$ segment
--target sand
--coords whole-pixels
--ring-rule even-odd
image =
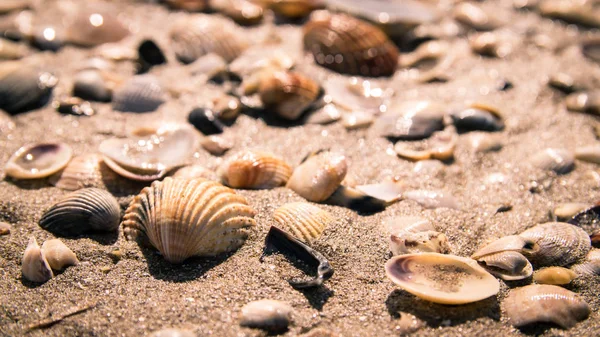
[[[275,299],[289,302],[294,308],[294,323],[284,336],[296,336],[320,328],[342,336],[399,336],[403,313],[412,314],[424,323],[414,336],[520,336],[524,333],[546,336],[591,336],[597,333],[599,317],[598,279],[578,279],[566,287],[578,293],[592,308],[591,316],[568,331],[544,324],[521,332],[508,324],[499,307],[511,288],[530,281],[502,283],[499,295],[479,302],[460,306],[434,305],[397,288],[385,275],[383,265],[390,255],[382,219],[398,214],[426,217],[448,238],[455,254],[467,257],[486,242],[550,220],[549,211],[563,202],[595,203],[599,198],[599,183],[590,178],[590,172],[598,172],[598,166],[577,160],[574,172],[558,177],[529,169],[527,163],[532,154],[549,146],[573,151],[578,146],[597,143],[591,128],[598,123],[594,116],[566,111],[563,102],[564,95],[547,87],[547,77],[561,70],[582,74],[597,87],[600,67],[583,57],[571,43],[591,32],[538,17],[535,13],[512,11],[510,1],[497,1],[486,6],[510,10],[509,30],[519,33],[524,40],[507,59],[482,58],[465,51],[447,72],[450,82],[421,84],[408,80],[406,71],[399,71],[394,78],[374,80],[376,84],[395,89],[397,100],[429,99],[452,107],[474,99],[497,105],[505,117],[507,127],[501,134],[505,147],[498,152],[474,153],[468,145],[468,134],[461,134],[454,161],[431,174],[413,172],[415,164],[390,154],[392,143],[368,130],[346,131],[340,123],[283,127],[267,125],[263,120],[243,115],[225,131],[236,143],[228,155],[247,148],[271,151],[295,166],[310,151],[327,148],[345,153],[350,163],[350,174],[359,183],[373,183],[395,176],[409,188],[441,189],[456,197],[461,209],[425,209],[413,201],[403,200],[374,215],[362,215],[345,208],[322,204],[337,219],[312,246],[328,257],[336,273],[319,289],[296,291],[285,281],[290,277],[304,274],[278,254],[259,262],[268,228],[274,223],[271,214],[281,204],[303,199],[286,188],[256,191],[239,191],[257,211],[257,227],[240,250],[218,258],[193,258],[180,265],[171,265],[154,251],[142,250],[120,233],[63,239],[82,261],[40,286],[22,279],[20,261],[30,236],[42,242],[54,236],[37,225],[42,212],[67,193],[50,185],[47,181],[21,182],[5,179],[0,182],[0,220],[13,224],[12,234],[0,237],[0,336],[143,336],[166,327],[190,328],[200,336],[263,336],[263,331],[239,327],[241,306],[257,299]],[[141,114],[115,112],[107,104],[96,104],[99,113],[91,117],[65,116],[54,111],[50,106],[13,117],[17,128],[0,133],[0,163],[4,163],[23,144],[45,141],[63,141],[70,145],[76,155],[95,151],[103,139],[125,135],[129,128],[157,121],[186,122],[188,112],[195,106],[202,106],[223,90],[215,84],[201,84],[162,105],[156,112]],[[118,4],[123,16],[141,31],[122,43],[133,47],[143,37],[152,36],[164,42],[165,25],[176,17],[157,4]],[[43,52],[27,59],[41,65],[61,79],[54,95],[67,94],[75,68],[99,50],[67,46],[57,53]],[[301,54],[299,26],[266,24],[248,30],[248,39],[259,40],[270,34],[282,37],[286,49],[299,61],[298,69],[321,80],[330,74]],[[90,303],[97,306],[47,328],[27,332],[28,325]],[[175,61],[169,67],[152,70],[171,88],[192,83],[177,75]],[[224,160],[199,149],[192,161],[215,170]],[[547,35],[552,43],[565,46],[556,52],[531,45],[532,37],[537,33]],[[123,209],[142,187],[125,185],[115,192]],[[131,76],[132,65],[124,61],[116,69],[124,76]],[[500,80],[509,80],[515,87],[507,91],[497,90]],[[505,178],[499,182],[486,182],[486,176],[499,173]],[[465,36],[452,41],[455,50],[465,47]],[[117,248],[123,257],[115,263],[108,254]],[[532,180],[545,187],[536,193],[529,192]],[[508,204],[513,208],[496,214],[498,207]]]

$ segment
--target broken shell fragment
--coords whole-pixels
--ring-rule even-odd
[[[31,237],[22,259],[22,274],[27,280],[38,283],[42,283],[50,280],[54,275],[35,238]]]
[[[49,265],[53,270],[59,271],[64,269],[65,267],[77,265],[79,261],[76,256],[71,249],[66,246],[61,240],[57,239],[52,239],[44,242],[41,248],[41,250]]]
[[[48,177],[64,168],[70,160],[72,155],[72,151],[70,147],[63,143],[42,143],[23,146],[13,154],[7,163],[4,170],[6,175],[16,179],[35,179]]]
[[[525,279],[531,276],[533,272],[533,268],[531,264],[527,259],[527,258],[520,253],[515,251],[503,251],[496,253],[486,255],[477,259],[481,266],[485,268],[489,272],[494,275],[508,281]]]
[[[256,212],[248,204],[244,197],[237,194],[231,189],[216,182],[202,179],[186,180],[167,177],[162,181],[154,181],[150,187],[145,188],[131,202],[122,221],[123,230],[127,240],[135,240],[143,244],[149,244],[159,250],[167,261],[177,264],[192,256],[213,256],[238,249],[245,241],[251,228],[257,224],[253,218]]]
[[[475,152],[485,152],[498,151],[503,148],[503,144],[502,137],[496,134],[482,133],[471,133],[468,140],[471,147]]]
[[[590,313],[590,309],[587,303],[578,297],[575,293],[560,287],[552,285],[529,285],[524,287],[513,289],[502,304],[504,311],[508,317],[510,324],[517,327],[522,327],[529,324],[541,322],[552,323],[556,324],[564,329],[568,329],[572,327],[579,321],[583,320],[588,317]]]
[[[288,120],[297,120],[302,114],[315,100],[320,92],[319,85],[313,80],[299,73],[288,71],[287,72],[279,71],[277,72],[269,72],[261,78],[258,91],[262,102],[266,108],[275,112],[278,116]]]
[[[344,155],[326,151],[311,156],[294,170],[287,183],[286,187],[291,189],[304,198],[310,201],[317,202],[323,201],[332,195],[340,185],[347,173],[347,161]]]
[[[301,202],[292,202],[284,205],[275,210],[273,214],[273,218],[281,229],[285,230],[302,241],[309,242],[320,237],[323,231],[334,222],[334,218],[329,212],[309,203]]]
[[[595,115],[600,115],[600,91],[594,90],[590,91],[578,92],[568,95],[565,99],[566,106],[568,110],[573,111],[587,113]]]
[[[402,288],[416,296],[432,302],[444,304],[464,304],[482,300],[497,294],[499,290],[499,283],[495,278],[481,267],[472,259],[451,255],[447,255],[435,253],[418,253],[393,257],[385,263],[385,268],[387,277]]]
[[[354,188],[359,191],[364,193],[369,196],[383,201],[389,204],[393,203],[401,199],[404,188],[399,184],[395,182],[389,181],[384,181],[386,182],[371,184],[355,186]]]
[[[197,334],[190,330],[186,329],[166,328],[168,329],[164,329],[156,331],[151,334],[150,333],[150,337],[197,337]]]
[[[424,140],[408,142],[400,141],[395,144],[394,149],[397,155],[402,158],[414,161],[429,160],[429,159],[448,160],[454,157],[454,153],[458,140],[458,134],[452,130],[445,130],[443,131],[436,132],[429,138]]]
[[[415,233],[429,231],[435,231],[435,227],[431,224],[429,220],[420,217],[414,216],[397,216],[393,217],[390,217],[383,220],[383,224],[387,232],[391,234],[400,233],[404,232]]]
[[[165,94],[157,78],[153,75],[135,75],[115,90],[112,99],[112,106],[114,110],[126,112],[148,112],[156,110],[159,106],[165,102]]]
[[[59,235],[69,236],[73,236],[95,231],[106,232],[118,230],[121,211],[119,204],[117,201],[109,192],[95,188],[85,188],[66,195],[47,210],[44,213],[39,221],[39,225],[44,229]]]
[[[282,332],[286,330],[291,322],[291,316],[294,309],[288,304],[281,301],[265,299],[248,303],[242,309],[242,316],[240,325],[252,328],[258,328],[273,332]]]
[[[10,233],[12,229],[12,226],[8,223],[4,222],[0,222],[0,236],[11,234]]]
[[[574,271],[563,267],[547,267],[536,271],[534,274],[533,279],[536,283],[540,284],[559,285],[564,285],[568,284],[578,276]]]
[[[559,205],[553,210],[553,214],[558,221],[565,221],[569,220],[579,213],[589,208],[590,204],[580,203],[564,203]]]
[[[546,171],[552,171],[558,174],[566,174],[572,171],[575,166],[574,162],[575,158],[571,152],[564,149],[547,148],[535,154],[534,154],[530,161],[533,166]]]
[[[446,235],[437,231],[429,230],[430,231],[410,232],[407,231],[403,232],[398,232],[390,236],[390,249],[393,255],[397,255],[426,252],[441,253],[443,254],[451,252]]]
[[[268,189],[284,185],[288,180],[292,173],[292,169],[284,160],[269,153],[247,150],[238,153],[228,159],[219,170],[219,174],[223,183],[228,186],[235,188],[264,189]]]

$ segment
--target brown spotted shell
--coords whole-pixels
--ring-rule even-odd
[[[312,204],[303,202],[292,202],[284,205],[275,210],[273,216],[279,227],[289,232],[297,238],[303,241],[307,242],[318,238],[327,227],[334,222],[333,216],[328,212]]]
[[[320,65],[340,73],[365,76],[390,76],[394,74],[397,66],[399,53],[396,47],[380,29],[368,23],[344,14],[334,14],[324,11],[318,11],[313,13],[309,22],[303,28],[304,35],[303,40],[304,48],[313,54],[315,62]]]
[[[297,120],[302,114],[313,102],[318,97],[320,90],[319,85],[313,80],[299,73],[290,71],[278,71],[276,72],[270,72],[261,79],[259,89],[260,98],[266,108],[272,110],[280,117],[290,120]]]
[[[248,150],[237,153],[226,161],[219,171],[222,183],[233,188],[266,189],[272,188],[284,185],[288,180],[292,173],[292,168],[284,161],[280,158],[268,153]]]
[[[162,181],[154,181],[150,187],[145,188],[131,202],[122,221],[123,230],[127,240],[137,240],[141,243],[149,244],[159,250],[166,260],[172,263],[180,263],[191,256],[213,256],[239,248],[246,240],[249,228],[256,225],[254,218],[255,210],[249,206],[245,198],[231,189],[216,182],[202,179],[186,180],[167,177]]]

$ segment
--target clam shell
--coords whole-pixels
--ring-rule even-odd
[[[228,159],[219,170],[222,183],[228,186],[235,188],[266,189],[272,188],[284,185],[288,180],[292,173],[292,168],[280,158],[268,153],[256,151],[248,150],[237,153]]]
[[[288,120],[297,120],[302,114],[315,100],[319,94],[320,90],[319,86],[315,81],[297,72],[285,72],[279,71],[270,73],[261,79],[259,90],[260,99],[267,109],[274,111],[278,116]]]
[[[504,127],[504,123],[501,116],[496,109],[490,108],[486,108],[483,106],[474,106],[451,114],[452,119],[455,126],[459,132],[466,131],[480,130],[483,131],[501,131]]]
[[[205,108],[195,108],[189,113],[188,118],[188,122],[194,126],[200,132],[205,135],[209,135],[218,134],[222,133],[225,126],[218,118],[217,114],[211,109]]]
[[[344,14],[333,14],[323,11],[319,11],[312,14],[310,21],[306,23],[303,29],[304,35],[303,39],[304,49],[310,51],[313,55],[315,62],[320,65],[340,73],[353,75],[370,76],[390,76],[394,74],[397,66],[399,53],[396,47],[380,29],[368,23]]]
[[[340,185],[347,173],[347,164],[346,157],[340,154],[329,152],[327,151],[311,156],[294,170],[288,181],[286,186],[294,191],[302,197],[309,201],[318,202],[323,201],[332,195]]]
[[[457,5],[454,9],[453,15],[456,20],[461,23],[471,28],[482,31],[486,31],[493,30],[501,26],[503,24],[493,16],[492,16],[487,13],[480,7],[474,4],[466,2],[464,2]]]
[[[185,166],[177,170],[173,176],[173,178],[185,179],[190,180],[200,178],[211,180],[217,180],[216,175],[213,171],[208,169],[201,165],[188,165],[190,166]]]
[[[70,236],[74,236],[89,232],[96,231],[106,232],[118,230],[121,211],[118,202],[109,192],[95,188],[85,188],[66,195],[51,207],[46,210],[39,221],[39,225],[44,229],[59,235]]]
[[[600,249],[591,249],[587,255],[584,261],[581,262],[572,266],[571,269],[579,275],[590,276],[600,276]]]
[[[485,268],[490,273],[504,280],[519,280],[527,278],[531,276],[533,272],[533,268],[531,264],[527,259],[527,258],[520,253],[515,251],[502,251],[502,252],[490,254],[477,259],[481,266]]]
[[[344,114],[342,118],[342,125],[348,130],[354,130],[368,128],[374,121],[375,119],[372,113],[361,111],[354,111],[349,113]]]
[[[240,325],[253,328],[258,328],[274,332],[281,332],[286,330],[291,322],[291,316],[293,312],[293,308],[288,304],[281,301],[264,299],[246,304],[242,309]]]
[[[123,230],[127,239],[150,244],[161,252],[165,259],[172,263],[180,263],[191,256],[213,256],[239,248],[247,238],[249,229],[257,224],[253,218],[256,212],[247,203],[245,198],[219,183],[202,179],[186,180],[167,177],[162,181],[154,181],[150,187],[145,188],[131,202],[122,221]]]
[[[582,112],[596,115],[600,115],[600,90],[592,90],[590,91],[578,92],[571,94],[566,97],[565,101],[567,109],[571,111]]]
[[[28,280],[33,282],[42,283],[48,281],[53,277],[52,271],[35,238],[31,237],[22,259],[22,275]]]
[[[504,312],[508,318],[510,324],[517,327],[521,327],[529,324],[541,322],[552,323],[556,324],[565,329],[573,327],[577,322],[583,320],[588,317],[590,313],[590,309],[587,303],[581,299],[574,293],[561,287],[550,285],[529,285],[524,287],[513,289],[502,304]]]
[[[224,137],[220,135],[212,135],[203,138],[200,142],[201,147],[210,153],[215,156],[220,156],[231,149],[235,145],[231,139]]]
[[[99,11],[97,7],[90,10],[81,10],[75,15],[71,17],[72,21],[68,24],[65,32],[66,36],[66,40],[74,44],[89,47],[105,43],[116,42],[129,35],[130,31],[117,17],[116,13],[106,10]]]
[[[399,184],[395,182],[389,181],[385,181],[380,183],[371,184],[355,186],[354,188],[359,191],[365,194],[374,198],[379,199],[387,203],[393,203],[401,199],[404,188]]]
[[[166,95],[162,88],[158,79],[152,75],[136,75],[127,81],[114,91],[112,106],[114,110],[128,112],[147,112],[156,110],[159,106],[165,102]]]
[[[412,200],[420,204],[422,207],[431,209],[436,208],[443,208],[460,209],[458,202],[454,197],[446,192],[441,191],[429,190],[412,190],[404,193],[403,197],[406,199]]]
[[[588,253],[591,248],[591,243],[588,234],[580,228],[566,223],[554,222],[550,222],[533,227],[518,235],[526,240],[529,243],[523,248],[522,252],[531,262],[535,266],[564,266],[572,263],[582,258]]]
[[[415,232],[399,232],[390,236],[390,249],[393,255],[397,255],[428,252],[439,253],[449,253],[451,250],[448,243],[447,237],[442,233],[432,230],[427,231]]]
[[[45,105],[49,100],[53,89],[57,82],[56,77],[46,72],[42,72],[15,61],[13,62],[4,62],[0,64],[0,108],[11,114],[15,114],[35,109]]]
[[[573,154],[569,151],[563,149],[547,148],[535,154],[534,154],[530,161],[533,166],[546,171],[552,171],[558,174],[566,174],[570,172],[574,169],[575,164],[574,162],[575,158]]]
[[[479,133],[471,133],[468,140],[471,147],[475,152],[484,152],[499,151],[503,146],[503,142],[502,137],[497,134]]]
[[[57,239],[52,239],[44,242],[41,248],[41,250],[49,265],[53,270],[62,270],[66,267],[76,265],[80,262],[79,261],[76,256],[71,249],[66,246],[61,240]]]
[[[536,283],[541,284],[560,285],[564,285],[568,284],[577,277],[577,274],[573,271],[569,269],[561,267],[547,267],[536,271],[534,274],[533,279]]]
[[[214,53],[220,56],[228,63],[237,58],[248,46],[247,42],[241,38],[242,34],[238,32],[236,26],[231,21],[202,14],[198,14],[178,21],[173,26],[170,32],[171,46],[177,57],[183,63],[191,63],[203,56],[210,53]]]
[[[67,165],[72,155],[72,151],[70,147],[63,143],[44,143],[28,145],[22,147],[14,153],[8,161],[4,169],[6,175],[16,179],[35,179],[48,177],[62,169]]]
[[[496,240],[488,244],[481,248],[472,255],[471,258],[478,260],[485,256],[494,254],[498,253],[512,251],[519,252],[529,243],[523,237],[516,235],[509,235]]]
[[[279,224],[278,227],[288,232],[302,241],[309,242],[318,238],[326,228],[334,223],[334,218],[329,212],[309,203],[301,202],[292,202],[284,205],[275,210],[273,214],[274,220]]]
[[[590,145],[578,148],[575,151],[575,158],[579,160],[597,164],[600,164],[600,144],[596,144],[594,145]]]
[[[404,142],[400,141],[395,144],[394,149],[397,155],[402,158],[415,161],[434,159],[443,160],[448,160],[454,157],[454,153],[458,140],[458,135],[455,131],[449,130],[442,131],[436,132],[430,138],[422,141]]]
[[[397,106],[391,106],[387,112],[381,115],[375,123],[374,128],[381,136],[390,138],[396,140],[417,140],[430,137],[435,132],[444,129],[444,120],[445,112],[443,106],[427,101],[414,101],[412,102],[405,102]]]
[[[497,294],[499,290],[499,284],[497,280],[471,259],[457,256],[434,253],[419,253],[393,257],[385,263],[386,274],[390,280],[412,294],[428,301],[445,304],[464,304],[479,301]]]
[[[103,165],[101,156],[97,154],[85,154],[72,159],[61,173],[54,176],[50,179],[50,183],[59,188],[72,191],[89,187],[100,187],[103,183],[102,181],[103,177],[102,173],[103,169]]]

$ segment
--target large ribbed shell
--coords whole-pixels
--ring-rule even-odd
[[[585,231],[578,227],[566,223],[554,222],[539,225],[529,229],[518,235],[528,241],[535,243],[532,248],[526,246],[522,252],[531,262],[535,266],[564,266],[572,263],[582,258],[588,253],[591,248],[591,242],[589,237]]]
[[[248,236],[248,228],[255,226],[254,216],[256,212],[248,205],[246,199],[229,188],[215,182],[202,179],[189,180],[168,178],[162,181],[156,181],[149,187],[144,188],[132,201],[124,216],[122,224],[125,236],[130,240],[136,239],[140,242],[148,242],[162,253],[165,259],[172,263],[180,263],[192,256],[213,256],[239,248]]]
[[[191,63],[203,56],[210,53],[214,53],[220,56],[229,63],[238,57],[248,46],[245,40],[240,37],[243,35],[238,32],[236,26],[230,20],[220,19],[206,15],[199,14],[176,22],[170,32],[171,44],[173,50],[180,61],[184,63]]]
[[[286,186],[291,189],[304,198],[310,201],[317,202],[323,201],[332,195],[340,185],[347,173],[347,162],[344,155],[328,152],[324,152],[310,157],[295,169]]]
[[[271,154],[262,152],[247,150],[236,154],[227,161],[219,171],[222,183],[233,188],[264,189],[272,188],[284,185],[288,180],[292,173],[292,168],[281,159]]]
[[[261,100],[266,107],[273,110],[280,117],[290,120],[294,120],[300,117],[303,112],[310,106],[317,97],[319,93],[319,85],[313,80],[299,73],[293,72],[274,72],[264,77],[261,81],[259,92]]]
[[[69,194],[64,197],[45,212],[40,219],[39,224],[42,228],[59,235],[72,236],[94,231],[116,231],[119,225],[120,215],[120,207],[118,202],[109,192],[95,188],[85,188]]]
[[[325,228],[334,222],[334,218],[329,212],[309,203],[301,202],[294,202],[283,205],[274,211],[273,218],[279,223],[279,227],[289,232],[302,241],[307,242],[316,239],[321,235]]]
[[[304,48],[312,53],[317,64],[344,74],[367,76],[389,76],[394,74],[397,66],[399,53],[396,47],[380,29],[368,23],[344,14],[334,14],[321,11],[313,13],[310,21],[304,27]]]

